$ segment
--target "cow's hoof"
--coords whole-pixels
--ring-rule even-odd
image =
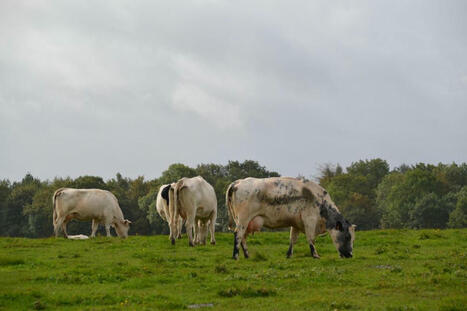
[[[318,255],[313,255],[312,257],[315,259],[320,259],[320,256]]]
[[[174,245],[175,245],[175,239],[171,239],[171,244]]]
[[[216,245],[216,241],[213,241],[209,244],[213,245]]]
[[[195,246],[191,241],[189,244],[190,247],[194,247]]]

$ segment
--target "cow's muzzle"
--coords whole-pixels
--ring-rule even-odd
[[[352,252],[341,252],[340,255],[341,258],[352,258],[353,254],[352,256]]]

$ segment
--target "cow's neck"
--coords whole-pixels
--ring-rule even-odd
[[[320,215],[325,221],[326,225],[326,229],[329,230],[335,227],[337,222],[337,221],[341,221],[342,223],[343,217],[339,212],[338,210],[333,207],[325,200],[319,205],[320,211]]]

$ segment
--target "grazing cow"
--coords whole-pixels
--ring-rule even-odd
[[[215,224],[217,216],[217,200],[213,187],[200,176],[191,178],[183,178],[178,181],[174,188],[174,199],[170,202],[171,218],[171,238],[172,244],[175,244],[175,239],[177,230],[176,226],[178,217],[181,216],[185,221],[185,226],[187,234],[189,238],[189,245],[194,247],[195,241],[206,244],[208,225],[210,230],[211,244],[215,245]],[[193,239],[193,228],[195,231],[196,240]]]
[[[262,226],[273,229],[277,228],[290,227],[290,244],[287,257],[291,256],[293,252],[293,246],[296,242],[300,232],[304,232],[310,247],[311,255],[315,258],[320,258],[314,246],[315,237],[321,233],[329,232],[333,242],[341,257],[351,258],[355,231],[354,226],[344,219],[326,191],[320,186],[313,182],[305,182],[298,179],[286,177],[274,177],[265,179],[251,178],[241,179],[230,184],[226,192],[226,202],[229,213],[229,226],[232,230],[235,222],[233,259],[238,259],[239,247],[241,245],[246,258],[249,258],[246,241],[248,234],[260,230]]]
[[[94,237],[99,224],[105,225],[107,236],[111,236],[110,231],[110,225],[114,227],[119,237],[124,238],[128,237],[128,232],[131,221],[124,219],[123,214],[120,208],[116,197],[111,192],[98,189],[84,189],[62,188],[55,191],[53,198],[53,218],[54,230],[57,238],[61,227],[66,238],[67,236],[66,225],[70,220],[75,219],[83,221],[92,220],[92,230],[91,237]]]
[[[173,200],[173,187],[175,186],[175,182],[171,184],[167,184],[160,186],[157,196],[156,203],[156,207],[157,211],[161,218],[167,222],[170,228],[170,213],[169,208],[170,196]],[[181,232],[183,221],[182,217],[179,217],[177,231],[179,240],[181,237]]]

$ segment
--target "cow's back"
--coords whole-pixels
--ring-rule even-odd
[[[72,214],[76,216],[76,218],[81,220],[109,218],[114,217],[119,219],[123,219],[123,215],[117,201],[116,197],[109,191],[98,189],[80,189],[66,188],[61,191],[59,196],[56,199],[56,206],[58,214],[67,215]]]
[[[240,218],[247,219],[252,219],[257,216],[261,216],[264,222],[264,226],[272,228],[277,228],[285,226],[296,226],[302,229],[302,215],[314,215],[317,219],[319,216],[319,202],[328,197],[326,191],[321,187],[315,183],[289,177],[255,178],[249,178],[235,181],[230,187],[231,197],[227,197],[228,203],[232,205],[228,208],[235,222],[238,222]]]
[[[189,197],[189,199],[201,204],[204,203],[214,204],[213,200],[216,200],[215,192],[212,186],[200,176],[196,176],[198,177],[188,178],[184,179],[182,191],[183,191],[185,197]]]
[[[250,177],[236,181],[231,185],[235,191],[237,201],[238,200],[257,201],[272,205],[277,205],[286,204],[294,201],[295,200],[303,200],[312,201],[325,199],[330,202],[332,201],[329,195],[321,186],[313,182],[306,182],[300,179],[289,177],[254,178],[253,178]]]
[[[186,214],[185,209],[195,208],[197,217],[208,217],[215,211],[217,211],[217,200],[214,189],[211,185],[200,176],[191,178],[184,178],[177,183],[179,188],[178,193],[178,201],[181,203],[179,207],[181,214]]]

